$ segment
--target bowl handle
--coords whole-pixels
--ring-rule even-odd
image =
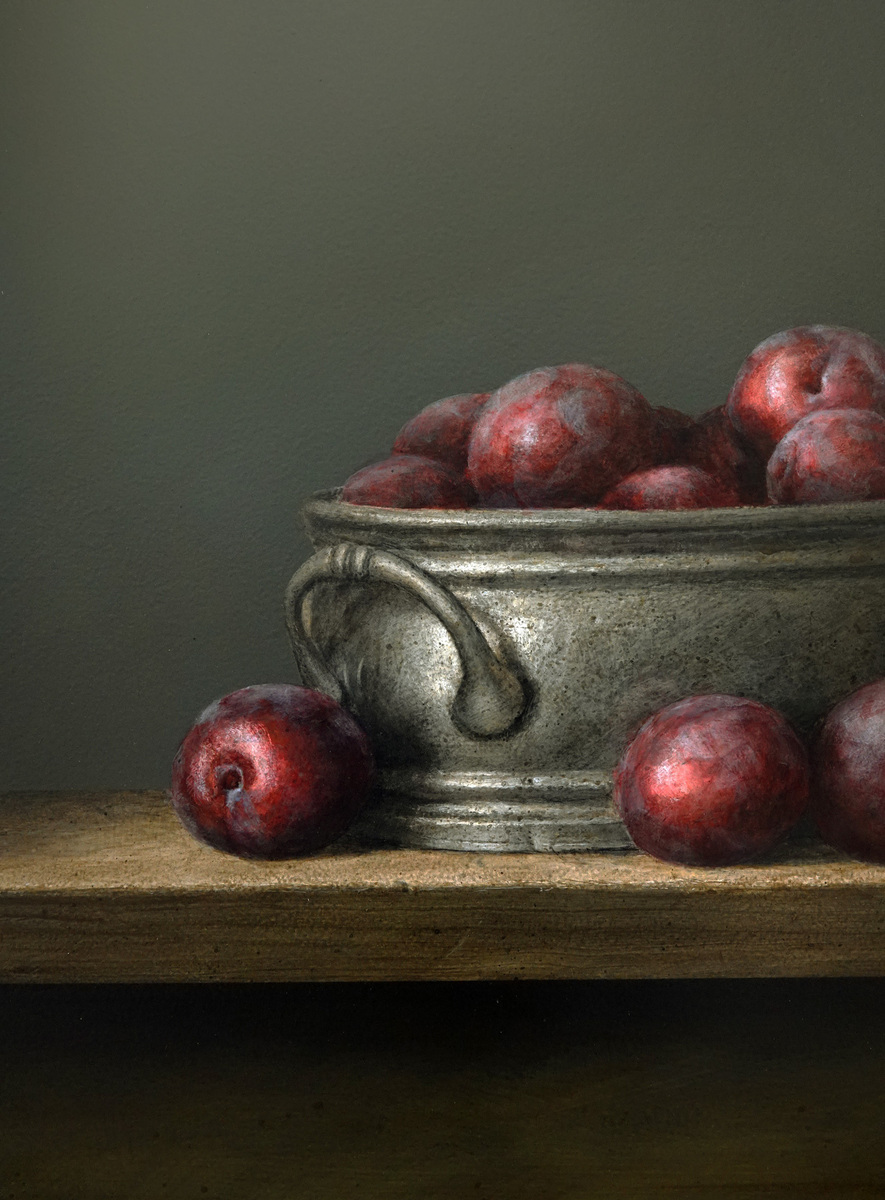
[[[452,637],[464,672],[450,712],[454,723],[463,732],[474,738],[494,738],[506,734],[528,706],[528,692],[521,679],[492,649],[470,615],[454,595],[413,564],[390,551],[348,543],[320,550],[293,575],[286,592],[286,621],[293,652],[305,683],[321,690],[340,702],[344,699],[342,687],[305,631],[302,615],[304,597],[315,584],[328,580],[380,582],[398,587],[419,598],[441,622]]]

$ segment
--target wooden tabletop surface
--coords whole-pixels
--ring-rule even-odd
[[[664,865],[642,854],[489,854],[370,849],[344,841],[316,857],[282,863],[251,863],[207,849],[186,835],[160,791],[101,793],[18,793],[0,797],[0,981],[47,982],[465,980],[885,975],[885,869],[848,860],[807,837],[795,840],[761,862],[728,869],[691,869]]]

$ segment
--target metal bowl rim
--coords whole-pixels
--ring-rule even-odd
[[[340,488],[315,493],[304,502],[302,510],[305,517],[351,530],[429,533],[482,531],[506,533],[550,531],[561,534],[679,532],[754,531],[833,530],[885,524],[885,499],[847,503],[786,506],[754,506],[684,510],[614,511],[589,508],[539,509],[406,509],[353,505],[339,500]]]

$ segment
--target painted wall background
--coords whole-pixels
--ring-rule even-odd
[[[873,0],[543,0],[236,0],[56,3],[8,0],[0,8],[0,170],[2,246],[0,384],[3,410],[2,721],[4,788],[164,787],[175,746],[200,708],[224,692],[249,683],[293,679],[280,602],[287,576],[310,552],[298,524],[299,501],[383,454],[401,423],[426,402],[457,391],[489,388],[528,368],[570,360],[597,361],[629,377],[653,402],[698,411],[722,401],[744,355],[768,333],[808,320],[852,325],[885,340],[885,8]]]

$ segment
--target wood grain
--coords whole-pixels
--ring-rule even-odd
[[[184,833],[160,792],[102,794],[25,793],[0,797],[0,980],[30,982],[466,980],[885,975],[885,869],[849,861],[810,840],[797,841],[760,863],[722,870],[685,869],[663,865],[643,855],[491,855],[371,849],[344,843],[314,858],[279,864],[245,862],[203,847]]]

